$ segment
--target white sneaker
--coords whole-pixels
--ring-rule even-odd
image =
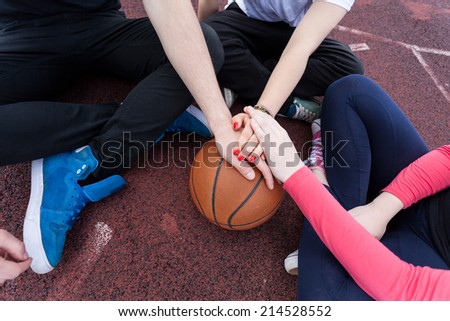
[[[286,272],[292,275],[298,275],[298,250],[295,251],[288,255],[284,261],[284,265]]]

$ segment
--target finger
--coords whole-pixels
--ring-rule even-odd
[[[244,161],[240,161],[235,157],[233,157],[233,159],[231,163],[236,170],[238,170],[242,176],[243,175],[246,178],[250,180],[253,180],[255,177],[255,173],[251,166],[246,162]]]
[[[265,140],[265,133],[255,117],[250,120],[250,124],[252,128],[255,135],[260,143],[263,143]]]
[[[30,257],[26,260],[21,262],[15,262],[2,259],[0,259],[0,279],[6,280],[10,280],[14,279],[29,268],[32,261]]]
[[[247,121],[247,124],[242,131],[240,136],[238,140],[239,148],[239,154],[237,154],[238,160],[242,161],[243,160],[245,159],[248,154],[249,153],[243,153],[243,151],[246,145],[249,141],[252,135],[253,135],[253,131],[251,127]]]
[[[249,156],[252,156],[259,157],[259,154],[257,154],[254,152],[257,147],[258,149],[259,142],[256,136],[257,135],[252,134],[252,135],[248,141],[244,146],[242,149],[242,154],[246,156],[247,160],[249,160]],[[247,126],[250,127],[252,126]]]
[[[232,117],[233,129],[237,131],[238,130],[241,128],[244,122],[244,117],[245,119],[246,114],[244,114],[240,113]]]
[[[5,251],[14,259],[19,261],[23,261],[27,259],[28,259],[28,254],[26,252],[24,243],[5,230],[0,230],[0,248],[1,248]]]
[[[271,190],[273,190],[274,186],[274,178],[270,169],[267,163],[263,161],[258,161],[260,162],[257,162],[256,166],[260,171],[265,179],[265,180],[267,187]]]
[[[261,161],[265,161],[265,157],[263,160],[264,153],[263,155],[263,149],[261,145],[261,144],[258,143],[258,144],[254,150],[253,150],[251,155],[247,158],[248,160],[249,161],[254,163],[257,159],[260,159]],[[255,134],[254,137],[256,138]]]

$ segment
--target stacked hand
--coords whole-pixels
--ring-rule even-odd
[[[255,141],[259,142],[259,145],[253,149],[253,154],[263,152],[272,173],[277,179],[284,183],[287,179],[304,165],[300,158],[296,149],[286,130],[270,115],[250,107],[245,107],[244,110],[250,119],[248,121],[255,138],[251,138],[251,142]]]

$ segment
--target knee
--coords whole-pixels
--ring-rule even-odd
[[[355,90],[353,89],[360,87],[360,85],[370,80],[368,78],[360,74],[351,74],[337,80],[332,83],[328,88],[325,95],[330,96],[334,96],[335,94],[340,95],[349,94]]]
[[[224,51],[223,46],[216,32],[208,25],[204,23],[201,23],[201,26],[203,33],[212,61],[216,74],[220,70],[224,62]]]

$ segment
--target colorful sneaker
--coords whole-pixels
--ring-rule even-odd
[[[312,135],[313,135],[312,142],[312,148],[309,156],[307,162],[308,167],[313,168],[319,169],[325,172],[323,158],[323,147],[321,139],[321,120],[316,118],[311,125]]]
[[[166,132],[173,133],[179,132],[190,133],[194,132],[202,136],[209,138],[213,137],[213,133],[205,116],[202,111],[198,108],[192,105],[190,105],[166,130]]]
[[[41,159],[32,162],[32,172],[31,193],[24,223],[24,241],[27,252],[33,259],[31,266],[32,270],[39,274],[48,273],[59,263],[63,250],[67,232],[71,229],[74,223],[79,218],[81,210],[90,202],[95,202],[121,189],[126,183],[120,175],[115,175],[93,184],[81,187],[77,182],[86,178],[98,166],[98,162],[92,153],[91,148],[87,146],[68,153],[64,153]]]
[[[312,121],[320,117],[321,107],[321,103],[315,99],[309,100],[302,99],[295,97],[293,103],[289,108],[286,114],[280,114],[278,115],[293,119],[302,120],[312,123]]]
[[[286,272],[292,275],[298,275],[298,249],[287,256],[284,262],[284,265]]]

